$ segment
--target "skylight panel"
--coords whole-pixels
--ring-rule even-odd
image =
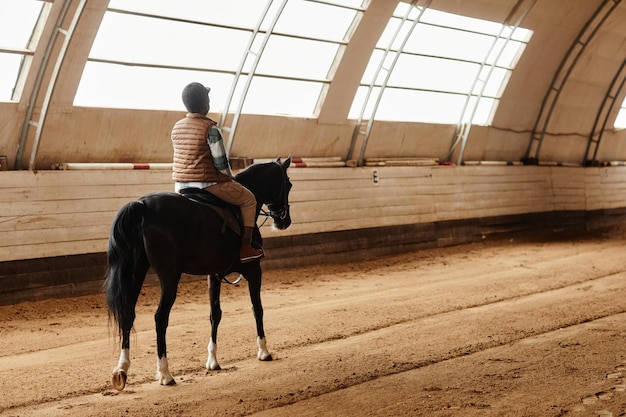
[[[109,60],[127,63],[204,68],[216,70],[233,70],[238,64],[245,49],[250,33],[245,31],[219,27],[116,13],[106,13],[103,19],[90,53],[91,59]],[[228,42],[216,42],[196,43],[196,39],[228,39]]]
[[[299,78],[304,78],[322,80],[326,79],[330,67],[337,53],[338,48],[337,44],[273,35],[270,39],[259,62],[258,73]],[[288,63],[284,60],[285,54],[289,55],[290,59]]]
[[[350,8],[360,8],[365,7],[365,5],[369,3],[371,0],[328,0],[327,3],[332,3],[338,5],[339,5]]]
[[[614,127],[618,129],[622,129],[626,128],[626,98],[625,98],[618,113],[616,120],[614,124]]]
[[[490,65],[495,65],[499,67],[503,67],[513,69],[525,49],[526,43],[503,39],[501,38],[496,40],[496,43],[488,57],[486,63]]]
[[[13,101],[13,93],[23,57],[21,55],[13,54],[0,53],[0,68],[2,68],[0,79],[0,101]]]
[[[0,0],[0,39],[0,93],[0,101],[15,101],[19,100],[15,93],[20,72],[28,69],[31,56],[37,43],[38,33],[34,33],[39,18],[43,13],[45,5],[48,9],[50,5],[40,1],[30,0]]]
[[[403,87],[416,89],[462,93],[469,91],[480,69],[479,64],[461,61],[453,61],[424,56],[404,54],[399,59],[389,79],[389,86],[401,88]],[[415,68],[420,68],[419,76],[415,76]]]
[[[412,53],[457,59],[458,60],[468,60],[477,62],[481,62],[488,53],[490,48],[494,41],[494,36],[448,28],[419,24],[409,38],[404,51],[408,53]]]
[[[501,31],[502,24],[498,23],[445,12],[440,11],[433,9],[425,9],[421,22],[428,24],[438,25],[451,28],[468,31],[475,31],[486,34],[496,35]]]
[[[484,88],[482,91],[483,96],[496,98],[501,96],[510,76],[511,72],[503,68],[497,68],[484,67],[481,72],[479,79],[472,94],[476,95],[480,94],[484,82]],[[486,80],[486,82],[480,81],[482,80]]]
[[[223,0],[219,1],[195,0],[120,0],[110,0],[108,8],[117,9],[160,16],[210,23],[243,28],[253,28],[258,21],[267,1],[260,0]]]
[[[211,110],[220,111],[219,107],[214,104],[225,102],[233,76],[229,74],[213,72],[185,70],[176,70],[154,67],[127,66],[96,62],[87,62],[74,102],[78,106],[165,110],[184,111],[181,99],[181,90],[192,80],[201,82],[205,85],[211,87]],[[158,80],[168,80],[163,82]]]
[[[416,112],[429,120],[433,123],[447,124],[456,123],[455,118],[450,114],[459,114],[462,110],[464,102],[464,96],[444,94],[429,91],[388,88],[382,96],[381,102],[376,112],[376,119],[395,121],[405,121],[414,119]],[[365,87],[359,88],[358,95],[363,96],[366,91]]]
[[[306,117],[311,115],[315,110],[318,98],[321,93],[322,85],[321,83],[264,77],[254,77],[248,94],[243,106],[243,113],[285,115]]]
[[[356,16],[356,10],[342,7],[338,7],[326,4],[300,0],[291,0],[287,4],[277,23],[275,32],[324,39],[340,42],[345,40],[349,26]],[[323,22],[319,20],[322,18]]]
[[[31,0],[0,0],[0,10],[3,10],[0,14],[0,47],[4,49],[6,48],[19,50],[27,48],[30,39],[33,33],[33,30],[43,6],[43,2]]]

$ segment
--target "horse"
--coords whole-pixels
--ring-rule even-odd
[[[173,192],[155,192],[128,203],[119,210],[112,224],[107,250],[108,262],[104,285],[110,321],[116,322],[121,343],[121,351],[118,363],[112,374],[112,385],[118,390],[124,390],[130,365],[130,336],[135,317],[135,308],[147,272],[151,266],[159,279],[161,294],[155,317],[157,349],[157,365],[156,378],[161,385],[175,384],[167,359],[166,334],[170,312],[176,298],[178,285],[182,273],[208,276],[211,332],[208,350],[207,370],[220,370],[217,355],[217,333],[222,314],[220,303],[221,281],[230,273],[237,272],[248,281],[257,334],[258,359],[262,361],[273,360],[266,346],[263,322],[263,310],[260,293],[262,278],[260,258],[243,264],[239,260],[240,234],[224,226],[224,220],[209,206]],[[251,191],[257,199],[256,216],[257,220],[264,204],[270,212],[263,214],[273,219],[273,229],[284,230],[291,225],[289,195],[292,185],[286,171],[292,161],[290,156],[283,163],[280,158],[272,162],[253,164],[236,175],[234,179]],[[252,241],[261,242],[259,228],[255,227]]]

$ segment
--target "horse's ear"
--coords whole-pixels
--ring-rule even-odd
[[[279,156],[276,160],[275,162],[280,164],[281,162],[281,157]]]
[[[284,161],[283,165],[286,170],[290,165],[291,161],[291,156],[290,156]]]

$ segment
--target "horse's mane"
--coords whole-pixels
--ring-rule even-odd
[[[282,173],[278,177],[274,177],[275,180],[285,179],[286,168],[291,164],[291,155],[286,160],[282,161],[280,157],[273,161],[256,163],[249,166],[235,175],[235,180],[246,186],[249,185],[256,184],[264,187],[268,180],[267,175],[274,170],[272,176],[277,175],[278,172]]]
[[[237,173],[234,177],[236,181],[249,188],[252,184],[256,184],[260,185],[264,182],[259,182],[261,176],[263,176],[268,172],[267,168],[281,165],[275,161],[267,162],[257,163],[249,166]]]
[[[253,174],[258,173],[259,170],[268,166],[269,165],[276,163],[274,162],[265,162],[261,163],[258,163],[250,165],[245,168],[239,172],[235,175],[235,178],[238,182],[242,177],[244,178],[248,176]]]

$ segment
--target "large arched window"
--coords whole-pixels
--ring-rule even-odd
[[[489,124],[501,95],[512,71],[531,35],[531,31],[501,24],[413,6],[400,2],[371,56],[369,64],[363,77],[350,113],[350,118],[358,118],[361,111],[368,115],[375,111],[375,118],[380,120],[409,121],[454,124],[461,122],[468,122],[476,124]],[[473,115],[471,120],[463,120],[465,113]],[[470,113],[465,110],[468,105],[477,110]]]
[[[238,0],[183,0],[174,2],[167,0],[111,0],[90,53],[74,104],[84,106],[117,107],[174,110],[181,110],[180,91],[189,81],[197,81],[211,87],[212,111],[221,112],[228,102],[230,109],[237,108],[243,99],[242,112],[261,114],[284,114],[313,117],[324,86],[329,82],[329,74],[340,49],[347,43],[351,26],[360,10],[361,0],[310,1],[306,0],[260,1]],[[323,16],[323,25],[317,17]]]

